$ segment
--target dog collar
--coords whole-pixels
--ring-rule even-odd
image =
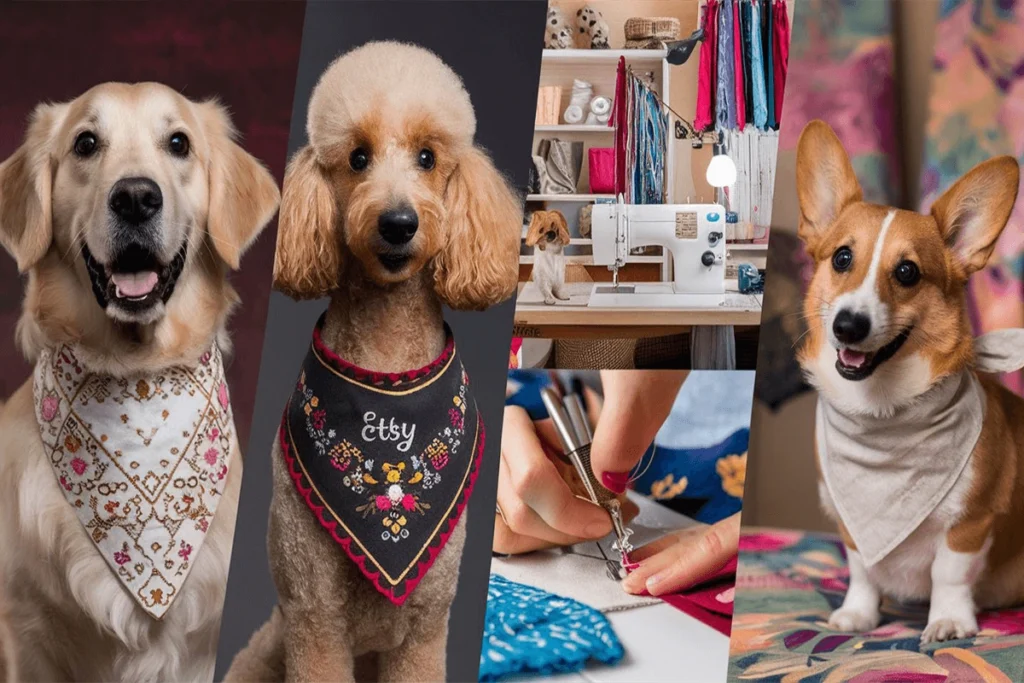
[[[939,382],[912,404],[887,417],[844,414],[819,397],[817,408],[816,440],[823,478],[841,520],[867,565],[871,566],[884,558],[909,536],[933,513],[953,487],[966,467],[981,433],[985,409],[985,394],[974,372],[965,370]]]
[[[66,345],[42,352],[34,369],[35,412],[46,456],[60,489],[94,544],[124,587],[148,614],[159,620],[172,605],[197,558],[225,488],[235,433],[221,355],[216,345],[193,368],[175,367],[157,374],[121,377],[91,373],[76,357],[73,349]]]
[[[484,446],[484,428],[450,330],[446,325],[447,342],[441,356],[421,369],[399,373],[378,373],[360,368],[340,358],[323,344],[320,335],[324,318],[320,319],[294,391],[285,410],[279,434],[283,455],[297,490],[313,514],[372,584],[394,604],[401,604],[423,578],[452,533],[470,497]]]

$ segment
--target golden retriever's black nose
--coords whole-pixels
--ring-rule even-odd
[[[418,228],[418,215],[412,207],[398,207],[381,213],[378,218],[378,224],[379,232],[385,241],[393,245],[400,245],[409,242],[415,234]]]
[[[833,322],[833,333],[838,340],[845,344],[853,344],[861,342],[869,335],[871,328],[871,319],[863,313],[854,313],[847,309],[843,309],[838,312]]]
[[[162,194],[158,185],[150,179],[141,177],[119,179],[110,190],[108,203],[111,211],[129,224],[138,225],[146,221],[159,212],[162,206]]]

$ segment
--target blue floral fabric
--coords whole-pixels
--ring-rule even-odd
[[[493,573],[490,578],[479,673],[479,681],[496,681],[516,674],[538,674],[545,675],[581,671],[590,659],[607,664],[617,663],[623,656],[624,650],[605,616],[598,611],[581,603],[529,586],[510,581]]]

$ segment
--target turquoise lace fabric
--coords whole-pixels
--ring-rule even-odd
[[[580,671],[590,659],[610,665],[616,663],[623,657],[624,650],[605,616],[587,605],[529,586],[510,581],[493,573],[490,577],[479,677],[479,681],[497,681],[517,674],[535,674],[546,675]]]

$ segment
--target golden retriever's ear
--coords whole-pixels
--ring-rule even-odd
[[[534,247],[538,245],[542,231],[543,220],[547,212],[538,210],[532,213],[525,240],[525,246],[530,247]]]
[[[33,112],[24,143],[15,153],[0,165],[0,242],[15,258],[19,272],[23,273],[34,266],[46,253],[52,241],[52,207],[51,203],[52,177],[51,146],[53,137],[66,111],[66,105],[40,104]]]
[[[236,133],[225,109],[215,101],[202,102],[198,107],[211,150],[208,173],[210,185],[208,231],[217,254],[233,270],[238,270],[242,255],[272,218],[280,200],[280,193],[270,172],[255,158],[243,150],[234,140]]]
[[[484,151],[470,146],[460,157],[447,187],[445,201],[448,229],[446,241],[434,263],[435,292],[453,309],[481,310],[506,299],[514,293],[518,279],[518,258],[523,212],[523,207]]]
[[[569,233],[567,221],[564,215],[559,211],[553,211],[552,213],[555,224],[557,228],[559,240],[564,246],[569,245],[571,238]]]
[[[325,296],[338,285],[341,269],[341,257],[336,226],[339,213],[334,191],[312,148],[306,145],[289,162],[286,172],[278,231],[274,270],[274,287],[295,299],[316,299]]]
[[[933,205],[931,211],[945,240],[968,275],[984,267],[993,251],[997,240],[1011,215],[1018,191],[1020,171],[1018,163],[1012,156],[1000,156],[977,165],[949,188]]]
[[[837,218],[844,207],[862,199],[862,191],[844,147],[830,126],[821,120],[813,120],[802,131],[797,147],[796,166],[796,181],[800,210],[798,234],[811,251]]]

